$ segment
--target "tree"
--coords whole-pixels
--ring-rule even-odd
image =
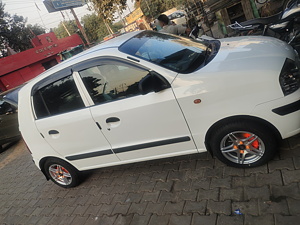
[[[83,16],[81,20],[83,24],[84,28],[89,40],[92,42],[95,42],[101,39],[107,35],[108,35],[108,31],[107,31],[104,23],[102,19],[101,19],[95,14],[88,15],[90,14]]]
[[[18,52],[26,50],[33,47],[30,41],[30,39],[39,34],[45,33],[45,29],[36,24],[37,25],[26,25],[27,20],[22,16],[15,15],[11,15],[4,11],[4,4],[0,1],[0,57],[3,57],[7,55],[6,47],[9,46],[13,49]]]
[[[183,4],[184,1],[180,0],[136,0],[135,5],[135,7],[141,7],[142,10],[145,16],[154,18],[158,16],[160,14],[168,10]]]
[[[114,16],[117,11],[118,10],[122,11],[123,10],[126,8],[126,1],[128,0],[88,0],[92,3],[95,10],[99,16],[103,18],[106,22],[111,23],[115,20]]]
[[[81,22],[82,22],[86,33],[88,37],[91,42],[96,42],[102,40],[105,36],[109,35],[109,33],[106,26],[105,26],[103,18],[101,18],[95,14],[89,14],[82,17]],[[116,32],[124,26],[119,22],[114,24],[110,24],[108,25],[112,28],[113,32]]]
[[[120,20],[120,21],[115,23],[111,25],[113,31],[116,32],[123,28],[124,26],[122,20]]]
[[[68,21],[60,22],[58,26],[57,27],[52,29],[52,30],[58,38],[64,38],[69,36],[64,26],[65,25],[65,26],[71,35],[75,33],[79,32],[79,30],[76,24],[75,20],[72,20]],[[63,24],[64,22],[64,25]],[[81,33],[80,34],[81,36]]]

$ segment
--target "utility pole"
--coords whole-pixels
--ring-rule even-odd
[[[109,34],[113,34],[114,33],[106,21],[104,19],[104,23],[109,33]]]
[[[119,17],[122,22],[124,27],[126,26],[126,24],[122,16],[121,15],[120,8],[117,6],[116,6]]]
[[[113,34],[113,32],[109,25],[107,23],[104,17],[105,16],[102,16],[98,11],[98,14],[97,12],[98,16],[102,18],[103,22],[107,29],[109,34]]]
[[[41,10],[40,9],[34,0],[34,3],[37,9],[37,11],[39,15],[41,21],[44,27],[45,29],[46,27],[42,17],[40,13]]]
[[[62,23],[62,24],[64,28],[68,35],[68,36],[72,36],[71,35],[64,22],[63,20]]]
[[[87,45],[90,45],[90,43],[86,34],[83,27],[82,27],[76,14],[73,8],[71,8],[71,12],[73,15],[75,19],[77,25],[81,32],[83,36],[86,41]]]
[[[204,7],[204,5],[202,1],[200,1],[201,12],[202,12],[204,19],[205,22],[208,27],[212,37],[214,37],[211,27],[209,23],[208,17]]]
[[[132,13],[132,12],[128,4],[126,2],[126,5],[130,13]]]
[[[65,17],[62,12],[63,11],[60,11],[63,18],[62,24],[64,28],[68,35],[68,36],[72,36],[71,35],[64,22],[65,22]]]

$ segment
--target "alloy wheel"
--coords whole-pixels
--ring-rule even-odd
[[[265,150],[265,145],[261,138],[255,134],[250,132],[244,131],[235,131],[237,132],[232,132],[226,135],[221,141],[220,146],[221,152],[224,156],[226,158],[232,162],[239,164],[250,164],[255,162],[261,159],[264,154]]]
[[[59,184],[63,185],[67,185],[71,184],[72,180],[72,177],[70,173],[67,169],[62,166],[58,164],[51,164],[53,165],[49,166],[49,173],[53,180]]]

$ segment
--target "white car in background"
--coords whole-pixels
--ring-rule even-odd
[[[242,37],[200,42],[177,36],[148,31],[125,34],[82,53],[48,70],[24,86],[19,93],[19,127],[35,163],[48,179],[65,188],[73,187],[79,184],[79,171],[149,160],[203,152],[207,150],[227,165],[245,168],[259,166],[269,161],[277,153],[278,141],[300,133],[300,98],[298,61],[294,50],[287,44],[277,39],[266,37]]]
[[[185,12],[180,10],[178,11],[176,11],[172,13],[169,15],[167,15],[169,19],[173,22],[178,25],[186,25],[187,23],[187,16]]]

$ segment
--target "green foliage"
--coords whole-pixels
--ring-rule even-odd
[[[88,37],[91,42],[95,42],[99,40],[108,35],[108,32],[106,27],[102,19],[100,18],[95,14],[90,14],[92,15],[87,15],[83,16],[81,20],[83,24],[85,31]]]
[[[86,33],[88,37],[91,42],[97,42],[103,40],[104,37],[108,35],[109,35],[109,33],[104,23],[104,20],[95,14],[89,14],[91,15],[86,15],[82,17],[81,22],[82,22]],[[113,24],[109,24],[109,25],[113,31],[114,32],[116,32],[122,28],[123,26],[121,22],[120,22]]]
[[[121,21],[118,22],[113,24],[112,23],[111,27],[114,32],[116,32],[123,28],[124,26],[123,27],[123,22]]]
[[[140,6],[145,15],[145,16],[154,18],[158,16],[160,14],[168,10],[178,6],[178,5],[182,4],[182,0],[140,0],[139,3]],[[138,5],[137,3],[136,5]]]
[[[126,8],[126,1],[128,0],[89,0],[93,5],[94,9],[97,13],[97,14],[105,19],[105,21],[112,23],[115,19],[114,16],[118,9],[123,10]]]
[[[69,21],[60,22],[58,26],[57,27],[52,29],[52,30],[59,39],[62,38],[68,37],[69,36],[63,25],[63,22],[71,35],[75,33],[79,30],[76,24],[75,20],[71,20]]]
[[[45,29],[36,24],[37,25],[26,25],[27,20],[24,17],[16,15],[11,15],[4,11],[4,4],[0,1],[0,57],[6,56],[6,45],[8,45],[16,51],[23,51],[33,47],[31,44],[30,39],[34,37],[34,34],[37,35],[45,33]]]
[[[100,17],[95,14],[87,14],[81,18],[81,22],[90,42],[97,42],[102,40],[105,36],[109,35],[109,33],[104,23],[103,18]],[[82,40],[84,40],[76,24],[75,20],[71,20],[73,21],[65,21],[64,23],[71,35],[75,33],[77,33],[81,36]],[[55,33],[58,38],[63,38],[68,36],[68,34],[65,29],[62,22],[55,28],[53,28],[53,32]],[[122,23],[117,23],[113,25],[109,23],[109,25],[112,29],[115,33],[116,32],[123,27]]]

